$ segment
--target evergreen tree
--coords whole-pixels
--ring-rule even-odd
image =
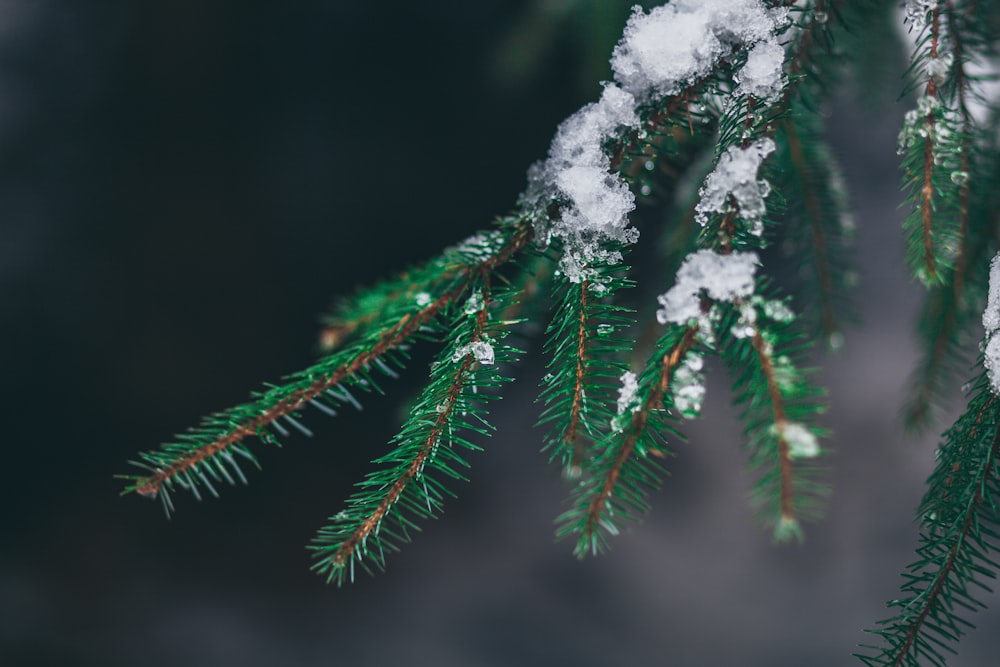
[[[882,640],[858,657],[870,665],[938,664],[970,625],[965,614],[980,606],[972,589],[992,577],[1000,446],[1000,263],[989,264],[998,247],[1000,184],[997,115],[987,92],[1000,22],[1000,4],[967,0],[908,0],[904,16],[884,0],[845,1],[680,0],[646,11],[635,9],[611,58],[614,76],[601,95],[560,124],[546,158],[530,167],[527,186],[513,211],[428,261],[343,300],[320,333],[324,353],[313,365],[255,393],[249,402],[213,415],[160,448],[140,455],[125,491],[159,500],[170,515],[175,491],[216,495],[223,484],[246,483],[245,465],[257,466],[254,448],[309,432],[310,412],[334,416],[406,369],[412,344],[439,349],[426,382],[389,450],[311,543],[315,571],[338,584],[385,566],[388,554],[410,540],[420,521],[439,514],[468,464],[463,457],[493,431],[488,409],[509,380],[537,322],[549,371],[539,386],[540,444],[568,482],[570,501],[556,528],[578,556],[604,551],[624,525],[641,517],[688,419],[698,416],[705,392],[704,358],[717,355],[732,377],[750,465],[757,473],[753,501],[776,543],[803,539],[802,522],[819,517],[827,491],[818,464],[832,442],[819,420],[826,401],[803,364],[817,341],[834,351],[843,344],[842,323],[851,320],[850,217],[839,173],[824,139],[823,105],[848,82],[864,94],[880,85],[866,60],[894,39],[897,19],[913,39],[907,80],[913,103],[898,137],[908,213],[904,222],[907,263],[928,291],[920,332],[926,350],[906,408],[906,422],[915,429],[932,425],[953,381],[971,361],[981,314],[986,333],[978,375],[967,387],[968,409],[945,435],[920,509],[921,543],[891,617],[874,631]],[[638,205],[664,211],[656,221],[635,212]],[[775,245],[793,249],[791,262],[768,251]]]

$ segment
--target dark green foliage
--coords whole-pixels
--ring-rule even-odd
[[[331,523],[321,529],[310,548],[317,560],[312,568],[337,585],[354,578],[356,564],[365,570],[384,569],[386,554],[410,539],[411,532],[419,529],[413,520],[434,518],[442,508],[444,496],[452,494],[442,479],[466,481],[462,469],[468,467],[459,450],[477,451],[481,447],[468,438],[489,436],[493,428],[487,420],[487,402],[498,397],[497,390],[511,378],[502,375],[503,366],[514,361],[520,352],[501,343],[511,323],[497,319],[518,296],[504,291],[493,291],[479,282],[473,284],[463,308],[453,308],[447,324],[448,342],[432,366],[429,382],[410,412],[408,419],[392,442],[392,451],[373,462],[380,467],[363,480],[343,511],[330,518]],[[477,353],[476,345],[485,346]]]
[[[621,288],[632,286],[623,276],[628,268],[623,266],[593,265],[594,277],[573,284],[561,274],[558,278],[557,309],[549,325],[545,349],[550,358],[539,399],[545,406],[538,424],[549,428],[544,441],[550,460],[558,462],[569,479],[579,477],[582,466],[590,454],[588,445],[606,431],[613,413],[610,408],[614,391],[625,366],[623,359],[632,342],[621,334],[634,323],[628,310],[609,301]]]
[[[799,519],[817,519],[821,509],[820,499],[828,490],[815,480],[818,470],[810,461],[823,452],[819,443],[826,432],[815,425],[816,419],[824,410],[824,393],[808,381],[808,373],[800,367],[808,346],[794,325],[794,315],[782,301],[759,298],[739,310],[729,306],[727,315],[721,319],[720,339],[726,341],[719,351],[732,376],[735,400],[741,407],[751,467],[760,476],[752,492],[752,500],[766,524],[773,527],[775,541],[803,538]],[[726,326],[732,334],[726,336]]]
[[[954,653],[953,643],[974,626],[967,620],[968,614],[984,607],[977,597],[976,589],[988,591],[985,581],[995,578],[997,569],[993,554],[996,549],[1000,487],[998,460],[1000,452],[1000,404],[983,373],[975,382],[967,411],[945,435],[943,443],[936,452],[937,463],[928,483],[928,490],[918,510],[921,524],[920,544],[916,558],[903,575],[902,598],[888,603],[897,613],[871,632],[883,638],[882,647],[867,647],[869,652],[858,657],[868,665],[904,665],[909,667],[946,664],[944,653]]]
[[[514,324],[530,320],[518,333],[542,334],[548,372],[541,382],[540,442],[571,484],[569,508],[558,517],[557,537],[573,539],[576,556],[605,551],[616,534],[648,511],[648,492],[659,484],[684,420],[698,416],[704,392],[703,359],[717,353],[730,372],[756,483],[751,498],[777,542],[803,538],[800,521],[817,517],[826,490],[814,461],[827,452],[820,420],[825,398],[803,366],[816,340],[840,348],[842,326],[854,318],[847,295],[854,283],[848,250],[852,232],[839,173],[824,139],[824,114],[841,85],[852,84],[856,93],[884,86],[884,71],[869,60],[890,60],[895,4],[886,0],[840,1],[815,0],[788,7],[790,23],[752,46],[735,39],[733,48],[662,95],[652,88],[635,98],[621,87],[611,92],[628,113],[573,117],[592,135],[552,150],[557,177],[540,167],[512,215],[433,259],[345,299],[326,322],[321,360],[140,458],[143,474],[129,476],[126,491],[159,498],[169,511],[173,489],[215,493],[217,484],[245,481],[239,458],[256,465],[251,439],[277,444],[294,430],[307,434],[307,408],[333,415],[402,370],[414,343],[442,345],[422,392],[390,447],[310,545],[316,571],[337,584],[385,566],[386,555],[411,538],[420,521],[438,516],[456,481],[465,480],[466,458],[492,431],[487,412],[520,352],[510,342]],[[919,332],[926,351],[907,410],[911,425],[924,425],[967,368],[988,286],[988,261],[1000,245],[1000,162],[996,124],[978,116],[984,77],[973,72],[995,54],[1000,2],[930,1],[909,67],[909,90],[919,98],[905,120],[899,143],[908,211],[904,224],[907,262],[930,292]],[[969,627],[963,613],[980,607],[971,590],[993,575],[1000,404],[980,376],[967,412],[948,433],[921,509],[922,541],[892,618],[876,632],[886,643],[861,659],[871,665],[945,664],[940,654]],[[647,210],[638,215],[643,238],[650,232],[658,246],[635,249],[628,189]],[[757,64],[777,77],[742,88],[756,47],[767,47]],[[595,224],[583,214],[606,204],[616,212]],[[635,264],[654,257],[656,266],[637,271],[620,263],[627,250]]]
[[[851,267],[850,254],[854,231],[853,219],[849,213],[842,179],[834,159],[821,135],[821,125],[817,116],[797,103],[782,121],[776,137],[778,148],[777,161],[795,168],[772,172],[776,188],[785,196],[786,204],[778,220],[783,238],[781,247],[786,275],[791,276],[798,311],[802,312],[812,336],[825,339],[830,347],[837,348],[843,343],[842,327],[857,320],[849,295],[856,282],[856,276]]]
[[[664,469],[661,462],[671,454],[669,439],[678,437],[674,428],[678,416],[672,392],[666,391],[678,368],[689,355],[698,355],[704,351],[696,348],[697,325],[691,326],[670,326],[657,343],[654,353],[637,380],[638,386],[631,400],[621,402],[610,427],[595,448],[593,457],[584,463],[584,477],[573,489],[570,501],[571,507],[557,519],[557,536],[576,538],[574,552],[578,557],[607,550],[610,538],[619,533],[624,522],[636,520],[647,512],[646,493],[656,487]]]

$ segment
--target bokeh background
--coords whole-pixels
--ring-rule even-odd
[[[774,548],[746,505],[749,479],[724,375],[712,374],[704,418],[694,422],[648,519],[618,539],[611,555],[579,562],[551,536],[566,490],[540,452],[534,398],[542,368],[536,348],[495,413],[500,433],[486,443],[456,501],[379,575],[338,591],[310,573],[305,544],[381,452],[423,373],[420,367],[357,415],[310,419],[316,438],[293,437],[281,451],[257,447],[265,469],[241,487],[199,505],[181,494],[176,517],[168,522],[154,502],[118,495],[127,459],[314,358],[318,316],[335,298],[465,237],[512,207],[529,163],[544,155],[557,122],[595,96],[630,3],[589,0],[382,2],[207,0],[0,0],[0,356],[3,453],[0,495],[0,664],[99,666],[432,665],[842,665],[893,596],[917,538],[912,518],[937,438],[904,436],[897,413],[916,353],[911,331],[921,295],[902,270],[895,141],[902,105],[866,113],[846,94],[829,110],[834,146],[855,197],[863,327],[849,328],[842,352],[816,356],[831,397],[833,495],[828,516],[799,547]],[[1000,641],[996,598],[952,665],[994,665]]]

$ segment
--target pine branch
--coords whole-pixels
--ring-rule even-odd
[[[692,351],[697,342],[698,326],[671,326],[657,344],[657,354],[646,368],[630,396],[627,383],[619,400],[619,408],[611,431],[598,446],[595,458],[587,467],[589,474],[572,492],[571,508],[557,519],[557,536],[561,538],[575,535],[577,540],[574,552],[578,557],[606,550],[609,538],[619,533],[619,521],[635,519],[647,511],[645,495],[647,489],[655,488],[661,467],[654,459],[663,459],[667,454],[666,437],[674,431],[669,424],[669,412],[676,407],[671,386],[678,369]]]
[[[967,128],[963,127],[954,88],[944,85],[955,61],[954,54],[943,52],[942,47],[948,29],[954,30],[955,26],[949,26],[942,1],[933,3],[925,17],[922,13],[911,13],[908,19],[922,31],[909,70],[918,75],[922,93],[917,101],[917,108],[908,112],[899,136],[899,153],[903,156],[904,186],[909,192],[908,199],[913,208],[904,220],[904,230],[907,236],[907,259],[915,275],[928,286],[943,283],[955,264],[963,230],[957,220],[962,205],[964,181],[969,176],[963,169],[963,148],[967,154]]]
[[[802,538],[800,518],[813,519],[819,515],[821,497],[826,493],[825,487],[815,481],[816,469],[807,462],[823,454],[819,441],[824,431],[810,424],[825,409],[819,401],[824,393],[811,385],[796,363],[804,351],[794,324],[795,314],[781,301],[754,297],[731,308],[732,314],[721,320],[720,329],[728,325],[731,334],[719,351],[734,378],[735,401],[744,406],[741,418],[745,425],[751,467],[762,472],[751,496],[766,522],[774,527],[774,539],[779,542]]]
[[[920,545],[917,550],[918,559],[908,567],[902,589],[905,597],[888,603],[898,610],[893,618],[880,622],[881,628],[869,631],[881,637],[885,646],[865,646],[870,652],[857,655],[866,664],[874,666],[913,667],[926,664],[946,665],[941,651],[954,652],[952,645],[972,626],[960,614],[960,609],[974,611],[984,606],[969,590],[974,586],[985,588],[982,580],[996,578],[997,566],[990,554],[996,550],[998,520],[997,501],[1000,496],[998,457],[1000,453],[1000,406],[983,373],[978,379],[967,411],[945,435],[945,441],[937,452],[938,462],[928,482],[928,491],[918,511],[921,521]]]
[[[965,15],[970,9],[947,1],[945,14],[952,29],[948,33],[952,51],[945,60],[951,63],[947,78],[942,79],[943,91],[955,99],[961,128],[958,138],[958,170],[951,173],[952,188],[957,187],[952,212],[957,222],[957,250],[953,269],[942,277],[941,285],[928,291],[918,330],[924,349],[924,358],[914,374],[911,393],[903,410],[907,428],[919,430],[931,423],[971,361],[970,353],[976,337],[974,329],[986,289],[985,277],[980,267],[986,266],[994,244],[991,240],[997,224],[996,199],[990,177],[997,173],[996,142],[996,119],[985,125],[974,119],[971,104],[982,99],[976,80],[969,74],[968,67],[973,60],[985,58],[989,38],[982,34],[983,28]]]
[[[457,452],[458,447],[474,451],[480,448],[464,436],[469,431],[487,436],[492,428],[486,418],[486,403],[495,397],[489,394],[510,379],[498,372],[497,365],[513,362],[519,351],[498,343],[506,334],[507,321],[491,321],[490,310],[503,311],[511,306],[516,294],[491,292],[487,277],[482,276],[480,290],[473,291],[464,311],[456,314],[449,343],[433,367],[429,383],[412,409],[408,420],[393,441],[393,451],[374,462],[382,468],[369,474],[348,502],[347,508],[330,519],[332,523],[321,529],[310,548],[317,559],[313,569],[339,585],[346,579],[353,582],[356,564],[371,573],[374,568],[384,569],[386,553],[409,541],[411,530],[418,529],[413,520],[432,518],[442,510],[443,496],[451,494],[437,477],[465,480],[459,469],[469,465]]]
[[[159,450],[141,455],[140,467],[149,471],[149,475],[125,477],[131,481],[124,491],[150,497],[160,497],[168,514],[173,508],[169,493],[175,485],[187,490],[200,499],[199,486],[203,485],[212,495],[218,495],[212,481],[232,483],[231,469],[241,480],[245,478],[232,454],[240,455],[256,465],[256,460],[243,442],[252,436],[272,444],[289,434],[279,419],[309,436],[309,431],[298,421],[301,411],[310,406],[330,415],[343,405],[360,406],[350,390],[370,391],[379,389],[373,373],[395,376],[389,364],[402,366],[405,352],[401,345],[440,330],[438,317],[463,294],[475,279],[492,273],[524,248],[532,239],[532,228],[523,222],[511,222],[500,232],[473,244],[460,245],[444,254],[441,260],[445,266],[460,265],[451,285],[429,303],[419,307],[406,300],[401,309],[390,309],[366,335],[342,350],[326,357],[311,367],[291,376],[285,384],[272,387],[256,396],[254,401],[207,418],[200,427],[177,437],[177,441],[163,445]]]
[[[615,334],[629,327],[634,321],[623,314],[629,311],[604,301],[631,284],[620,275],[628,267],[597,265],[588,267],[593,273],[591,278],[573,284],[563,276],[559,277],[561,296],[557,310],[550,323],[545,349],[551,357],[539,400],[546,405],[538,425],[552,424],[545,438],[545,449],[550,451],[550,460],[559,462],[570,479],[578,477],[588,455],[585,440],[593,440],[605,431],[612,415],[607,406],[614,382],[626,368],[620,358],[629,343]]]

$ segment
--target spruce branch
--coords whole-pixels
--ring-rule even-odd
[[[997,501],[1000,496],[998,457],[1000,453],[1000,404],[985,375],[981,374],[976,381],[967,411],[945,435],[945,439],[936,454],[938,461],[928,483],[928,490],[918,511],[921,521],[920,545],[917,550],[917,560],[908,567],[902,589],[904,597],[888,604],[897,610],[895,617],[880,622],[880,628],[868,631],[882,638],[883,646],[864,646],[869,652],[857,656],[866,664],[874,666],[913,667],[926,664],[946,665],[942,651],[954,653],[953,644],[972,626],[962,615],[984,607],[972,592],[973,587],[986,588],[983,580],[996,578],[997,566],[991,554],[997,549]]]
[[[490,274],[524,248],[532,238],[532,228],[522,221],[511,221],[503,230],[480,243],[462,245],[442,256],[445,266],[460,265],[452,284],[436,298],[420,307],[405,302],[403,315],[395,309],[361,339],[290,377],[288,381],[258,394],[252,402],[206,418],[200,427],[178,437],[176,442],[164,444],[159,450],[140,455],[139,465],[151,474],[143,476],[127,476],[131,483],[123,491],[149,497],[160,497],[168,513],[174,508],[169,494],[175,485],[189,491],[200,499],[199,485],[203,485],[212,495],[218,495],[211,480],[232,482],[226,466],[245,480],[232,454],[242,456],[256,465],[256,460],[244,444],[245,439],[255,437],[274,444],[290,433],[278,420],[283,420],[306,435],[311,434],[298,420],[300,413],[310,405],[329,415],[342,405],[360,406],[350,390],[370,391],[379,389],[374,374],[394,376],[389,364],[403,365],[405,350],[400,349],[406,342],[426,335],[424,328],[434,331],[441,312],[463,294],[475,279]]]
[[[550,323],[545,349],[551,356],[539,399],[545,406],[538,425],[553,424],[545,438],[545,449],[550,451],[550,460],[559,462],[568,478],[577,478],[589,454],[586,441],[596,439],[605,430],[612,414],[607,407],[613,384],[625,369],[620,357],[627,348],[628,341],[618,336],[619,332],[629,327],[633,322],[624,308],[604,301],[631,284],[620,276],[626,267],[603,265],[587,267],[594,272],[592,277],[573,284],[563,276],[559,276],[561,295],[557,310]]]
[[[645,492],[656,486],[661,467],[655,459],[663,459],[669,452],[665,438],[674,432],[669,424],[670,412],[675,406],[670,387],[678,368],[697,343],[698,325],[671,326],[656,345],[657,353],[634,387],[629,387],[636,377],[627,374],[611,429],[596,449],[597,455],[587,467],[589,475],[573,489],[570,509],[558,518],[557,537],[576,536],[575,554],[579,557],[604,551],[608,545],[608,538],[619,533],[619,523],[624,520],[634,520],[646,512]]]
[[[728,326],[731,333],[720,352],[734,379],[734,392],[737,403],[743,406],[741,418],[745,425],[751,467],[761,472],[751,497],[767,524],[773,526],[775,540],[779,542],[803,538],[799,519],[815,519],[819,512],[821,499],[827,490],[814,479],[818,470],[808,462],[823,454],[819,439],[825,432],[812,424],[825,407],[820,401],[824,393],[811,385],[799,362],[805,350],[795,326],[795,315],[782,300],[755,296],[730,308],[731,314],[721,320],[720,327]]]
[[[385,566],[387,556],[442,510],[453,480],[465,480],[466,458],[492,430],[488,410],[521,352],[508,341],[522,318],[535,322],[549,365],[540,386],[542,445],[572,483],[568,509],[557,518],[557,536],[573,539],[576,556],[605,550],[624,524],[644,514],[684,420],[698,416],[705,391],[703,359],[717,353],[731,374],[751,467],[759,475],[751,497],[778,542],[802,537],[800,522],[817,516],[825,489],[812,462],[826,452],[818,420],[825,399],[803,366],[813,338],[835,345],[844,319],[849,320],[846,204],[824,135],[823,109],[841,77],[844,27],[890,9],[885,0],[699,3],[679,1],[646,12],[636,8],[612,57],[613,80],[604,84],[602,96],[560,124],[546,158],[529,170],[528,185],[513,215],[433,258],[340,302],[320,336],[326,356],[241,405],[205,419],[201,426],[139,458],[143,474],[130,476],[126,492],[159,497],[169,512],[175,488],[216,494],[216,484],[246,480],[237,458],[256,464],[250,440],[278,443],[294,429],[309,435],[305,412],[310,406],[331,416],[403,369],[415,341],[442,344],[418,399],[390,446],[310,544],[315,571],[337,585]],[[930,354],[917,384],[915,414],[925,414],[957,366],[981,302],[996,302],[995,332],[1000,329],[1000,288],[987,287],[984,258],[998,247],[1000,172],[994,127],[976,116],[984,98],[972,66],[993,53],[995,38],[965,0],[911,1],[909,19],[920,34],[910,69],[920,95],[899,136],[910,212],[904,223],[909,265],[930,288],[924,332]],[[978,607],[968,590],[993,574],[1000,405],[981,376],[969,410],[948,434],[921,510],[924,537],[896,616],[878,631],[889,646],[863,659],[877,665],[943,664],[937,651],[965,632],[960,607]],[[640,277],[623,262],[639,239],[639,227],[671,242],[659,283],[640,276],[661,307],[625,299]],[[672,198],[676,205],[666,220],[635,222],[636,202]],[[797,257],[777,268],[765,248],[779,238],[793,241]],[[778,292],[766,272],[804,274],[801,287]],[[984,347],[988,373],[1000,370],[1000,338]],[[657,328],[636,333],[635,321],[656,318]],[[628,356],[644,361],[628,371]],[[797,295],[793,311],[785,292]]]
[[[480,447],[466,438],[465,431],[487,436],[492,427],[486,419],[486,403],[495,397],[489,394],[510,380],[497,370],[497,365],[513,362],[519,351],[499,343],[511,322],[505,320],[491,321],[490,310],[502,312],[514,302],[516,294],[509,292],[493,293],[487,276],[482,276],[462,311],[455,316],[449,342],[432,368],[430,382],[412,409],[409,418],[393,441],[393,451],[375,461],[382,468],[369,474],[349,500],[346,509],[331,518],[331,524],[321,529],[310,548],[317,560],[312,569],[340,585],[345,579],[353,581],[357,564],[370,573],[374,568],[383,569],[387,552],[410,540],[410,531],[419,529],[412,519],[428,519],[440,512],[444,496],[452,494],[437,477],[465,480],[459,469],[469,466],[456,450],[460,448],[476,451]]]
[[[971,360],[967,352],[976,338],[971,329],[981,307],[981,295],[985,293],[985,279],[978,267],[985,266],[993,246],[990,240],[995,228],[994,198],[988,176],[995,171],[995,120],[984,124],[975,118],[972,104],[981,104],[982,96],[977,78],[969,73],[969,64],[987,58],[990,38],[982,33],[984,28],[968,16],[971,8],[951,1],[944,3],[942,15],[951,27],[948,34],[951,51],[943,58],[948,77],[941,77],[942,91],[954,98],[959,122],[957,170],[951,173],[952,188],[957,187],[951,211],[957,227],[954,267],[942,276],[941,285],[929,290],[918,329],[924,348],[924,358],[914,374],[911,394],[904,409],[906,426],[919,431],[932,422],[949,392],[955,386]]]
[[[816,115],[797,104],[783,120],[776,138],[778,145],[777,162],[793,166],[792,170],[773,170],[779,191],[786,197],[784,211],[780,218],[789,247],[785,254],[791,271],[798,279],[795,291],[797,307],[807,318],[806,322],[834,349],[843,342],[842,324],[856,320],[850,300],[852,273],[849,252],[853,237],[853,220],[847,211],[842,179],[833,157],[820,134]]]

